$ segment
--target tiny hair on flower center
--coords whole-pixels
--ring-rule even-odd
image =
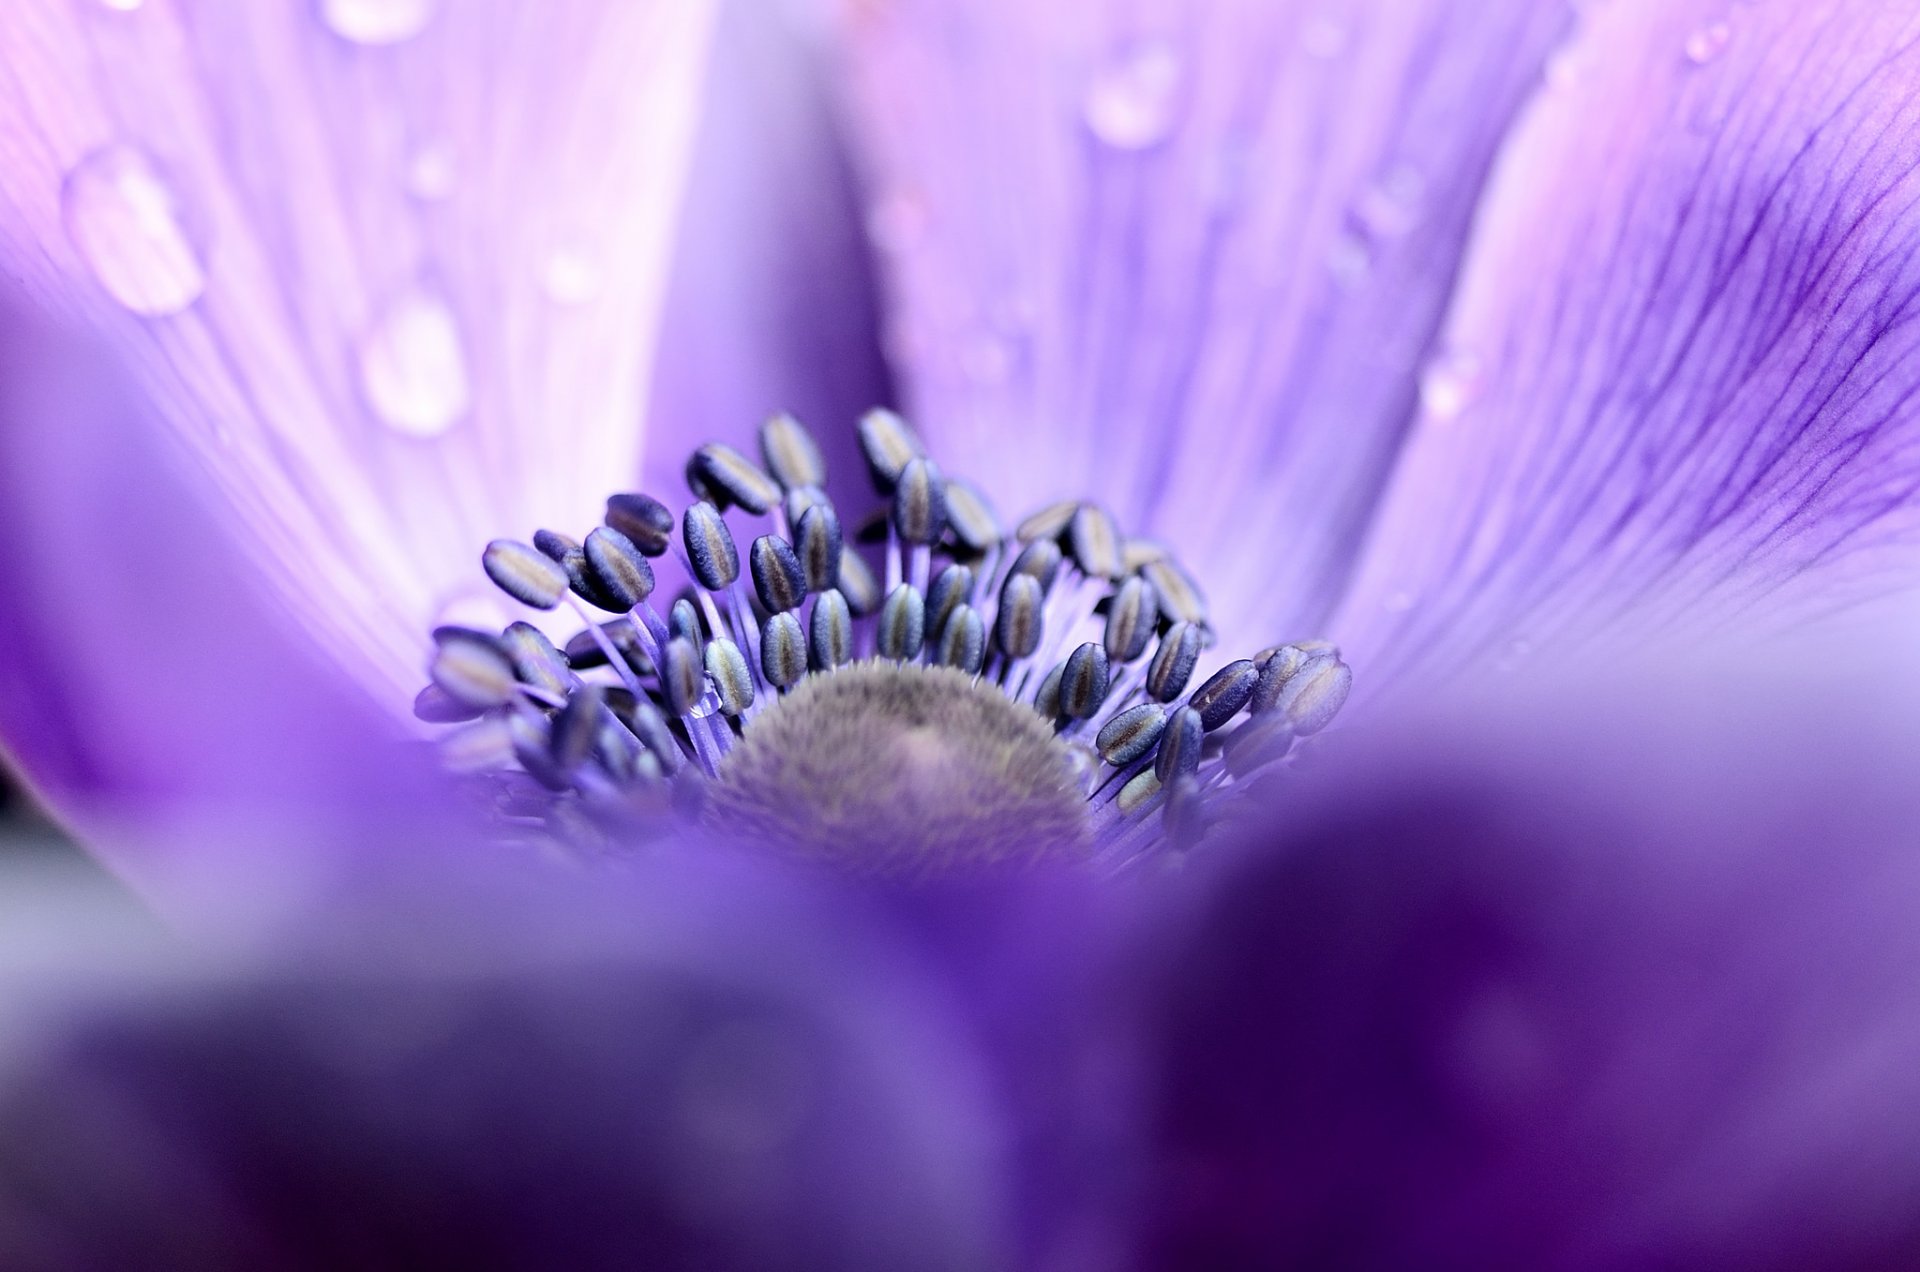
[[[1083,857],[1091,844],[1074,755],[1045,720],[992,685],[955,668],[872,661],[852,665],[831,676],[810,676],[763,712],[721,763],[708,806],[714,824],[747,839],[846,865],[892,873],[924,873]]]
[[[549,529],[486,544],[481,569],[526,615],[499,629],[438,626],[416,717],[445,727],[441,750],[513,834],[590,855],[626,853],[697,824],[740,843],[850,868],[914,877],[1070,859],[1117,871],[1196,844],[1337,715],[1353,675],[1335,645],[1314,638],[1271,645],[1247,657],[1221,658],[1200,585],[1163,544],[1129,536],[1099,502],[1067,498],[1005,528],[981,490],[939,468],[905,419],[877,409],[858,420],[857,437],[879,508],[843,525],[818,442],[796,418],[776,413],[760,427],[760,463],[722,442],[698,446],[685,465],[691,500],[678,510],[646,492],[609,495],[603,521],[580,538]]]

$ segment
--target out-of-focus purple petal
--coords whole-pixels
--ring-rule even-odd
[[[443,782],[429,756],[403,742],[366,687],[343,675],[298,628],[299,619],[266,593],[256,568],[208,505],[205,481],[181,474],[180,455],[151,419],[151,400],[127,387],[112,360],[98,348],[0,307],[0,539],[9,546],[0,555],[0,737],[38,795],[116,867],[158,900],[183,899],[207,877],[273,866],[289,885],[358,855],[399,852],[410,830],[445,815]]]
[[[116,963],[94,955],[20,975],[0,939],[0,1140],[0,1261],[11,1267],[293,1267],[971,1269],[1005,1266],[1001,1130],[967,1034],[870,909],[759,872],[646,873],[590,887],[523,886],[486,896],[456,876],[432,897],[391,898],[379,911],[343,910],[321,931],[283,933],[266,946],[158,950]]]
[[[1199,869],[1192,905],[1135,958],[1160,987],[1137,1027],[1155,1050],[1157,1125],[1146,1244],[1157,1267],[1897,1268],[1920,1256],[1920,936],[1920,864],[1911,852],[1920,796],[1906,770],[1920,738],[1914,681],[1871,674],[1800,648],[1793,678],[1747,669],[1714,683],[1696,667],[1635,671],[1632,695],[1597,680],[1511,705],[1481,699],[1399,719],[1389,735],[1351,735],[1242,848]]]
[[[788,410],[810,426],[829,457],[830,480],[853,479],[846,492],[870,498],[852,424],[861,412],[892,400],[879,342],[876,282],[849,158],[825,84],[828,52],[820,25],[781,0],[732,0],[721,7],[660,332],[649,416],[648,481],[665,492],[683,490],[685,452],[707,440],[722,438],[754,454],[756,425],[774,410]]]
[[[1215,5],[901,0],[849,7],[859,89],[857,119],[875,192],[868,220],[888,264],[891,354],[920,427],[1010,509],[1083,493],[1109,502],[1129,531],[1164,537],[1195,561],[1225,630],[1264,633],[1317,623],[1334,597],[1413,407],[1413,366],[1438,325],[1475,201],[1496,146],[1570,16],[1560,4],[1402,0],[1341,4],[1256,0]]]
[[[1844,605],[1915,581],[1920,365],[1920,182],[1912,156],[1920,140],[1920,27],[1909,8],[1876,4],[1754,6],[1640,0],[1591,8],[1555,79],[1506,150],[1481,215],[1438,360],[1426,375],[1425,408],[1393,485],[1356,591],[1336,628],[1362,664],[1505,645],[1521,650],[1578,630],[1601,632],[1625,608],[1642,624],[1666,625]]]
[[[709,3],[591,0],[556,7],[415,0],[321,0],[274,4],[100,3],[24,0],[0,12],[6,71],[0,82],[0,267],[33,297],[109,336],[249,533],[249,547],[299,620],[396,700],[416,686],[425,626],[472,588],[486,604],[473,555],[492,536],[590,520],[609,481],[639,471],[649,365],[707,45]]]

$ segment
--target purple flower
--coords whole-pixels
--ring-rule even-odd
[[[208,911],[242,877],[305,913],[359,915],[398,869],[527,869],[555,844],[709,906],[738,868],[802,899],[734,922],[828,933],[927,976],[830,1036],[821,1101],[893,1145],[902,1100],[860,1089],[893,1024],[942,1020],[989,1090],[965,1131],[1013,1144],[984,1174],[1020,1185],[954,1223],[971,1258],[1010,1248],[1042,1266],[1514,1262],[1530,1266],[1897,1259],[1911,1243],[1910,1130],[1873,1121],[1909,1098],[1900,930],[1880,907],[1912,886],[1887,846],[1911,837],[1896,637],[1909,580],[1916,21],[1883,5],[1399,0],[1144,7],[920,0],[770,12],[651,1],[561,8],[375,0],[248,6],[33,1],[0,18],[0,247],[10,288],[1,359],[0,735],[39,790],[121,870],[180,912]],[[664,1079],[596,1070],[595,1016],[660,1013],[644,941],[611,949],[581,1009],[535,1019],[556,1055],[519,1054],[469,1106],[480,1125],[528,1095],[588,1121],[569,1153],[653,1177],[597,1140],[594,1117]],[[312,1001],[267,988],[108,1030],[134,1092],[360,1050],[271,1024]],[[326,965],[320,1011],[443,999],[473,1013],[476,1054],[551,981],[395,974],[370,989],[353,959]],[[949,908],[879,887],[871,912],[725,849],[738,842],[986,891]],[[477,1150],[469,1139],[404,1138],[439,1115],[386,1072],[342,1086],[354,1143],[401,1108],[399,1154],[436,1178]],[[742,1233],[822,1233],[822,1260],[868,1238],[803,1187]],[[806,1020],[834,1015],[837,972],[808,956],[749,969]],[[879,1168],[833,1136],[799,1139],[793,1169],[868,1178]],[[980,880],[972,868],[1065,859],[1132,883]],[[191,1102],[208,1133],[244,1123],[261,1089],[243,1082]],[[514,938],[535,949],[587,910],[539,891]],[[439,756],[395,745],[408,705],[456,731]],[[901,1169],[903,1223],[922,1223],[920,1156]],[[513,1175],[469,1178],[460,1206],[492,1206]],[[1843,1145],[1875,1167],[1821,1171]],[[731,974],[719,923],[706,970]]]

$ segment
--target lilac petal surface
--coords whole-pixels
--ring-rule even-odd
[[[65,961],[0,938],[0,1125],[0,1261],[11,1267],[307,1267],[967,1269],[1005,1266],[998,1132],[977,1059],[931,982],[861,906],[757,873],[648,871],[621,881],[554,881],[418,877],[406,895],[329,914],[327,926],[243,944],[146,943],[115,959],[75,939]]]
[[[1635,695],[1592,680],[1574,691],[1405,713],[1390,733],[1352,734],[1240,849],[1200,866],[1191,902],[1136,959],[1157,988],[1136,1024],[1157,1079],[1143,1264],[1156,1267],[1903,1268],[1920,1253],[1920,991],[1915,980],[1920,871],[1911,849],[1920,802],[1906,768],[1920,738],[1912,684],[1887,686],[1906,654],[1861,671],[1801,651],[1792,680],[1747,668],[1716,683],[1698,666],[1634,669]]]
[[[592,516],[611,474],[638,472],[651,350],[710,26],[708,3],[588,2],[554,8],[431,0],[316,0],[281,4],[95,3],[25,0],[0,12],[0,158],[0,267],[33,297],[108,336],[156,403],[176,442],[192,453],[286,603],[342,660],[395,697],[416,688],[425,627],[477,591],[476,544],[550,520],[573,525]]]
[[[684,491],[685,450],[716,437],[757,455],[756,426],[775,410],[787,410],[808,425],[825,451],[835,497],[870,498],[852,424],[863,411],[893,399],[879,345],[878,299],[853,170],[828,87],[828,32],[799,6],[764,0],[728,0],[718,18],[658,340],[645,471],[649,490]]]
[[[1920,26],[1907,8],[1877,4],[1754,6],[1637,2],[1593,7],[1555,82],[1515,135],[1487,199],[1416,426],[1353,595],[1336,627],[1360,664],[1403,666],[1418,657],[1536,647],[1574,631],[1603,633],[1626,610],[1641,627],[1789,616],[1848,604],[1914,583],[1920,367],[1920,182],[1912,156],[1920,138]]]
[[[1341,5],[1269,0],[1214,5],[908,0],[849,9],[860,130],[874,191],[869,224],[885,256],[892,356],[917,423],[937,445],[981,476],[1004,509],[1084,494],[1109,502],[1127,531],[1166,538],[1195,564],[1227,633],[1262,634],[1317,622],[1333,597],[1412,410],[1414,364],[1438,325],[1474,204],[1496,146],[1570,16],[1560,4],[1393,0]]]
[[[0,733],[10,757],[49,808],[152,900],[190,904],[196,888],[246,869],[297,890],[369,856],[404,855],[420,826],[457,827],[431,755],[404,745],[373,696],[321,656],[211,510],[203,473],[189,478],[153,420],[151,400],[128,386],[109,352],[0,305],[0,539],[10,546],[0,554]]]

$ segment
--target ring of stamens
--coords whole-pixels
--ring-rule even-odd
[[[873,410],[858,425],[870,477],[891,508],[859,534],[846,533],[824,489],[826,467],[814,439],[792,416],[774,415],[760,430],[764,468],[725,444],[700,446],[686,467],[695,501],[680,515],[644,493],[611,495],[604,524],[579,541],[549,530],[488,545],[481,564],[503,592],[536,610],[570,607],[586,625],[560,650],[533,624],[515,621],[503,633],[437,628],[430,683],[414,704],[421,719],[463,725],[444,740],[448,762],[488,783],[504,818],[552,832],[569,842],[621,841],[695,810],[731,835],[846,864],[911,874],[1067,856],[1122,866],[1198,840],[1257,776],[1289,762],[1297,741],[1324,728],[1347,698],[1352,672],[1326,641],[1295,641],[1223,664],[1195,688],[1190,684],[1212,637],[1200,588],[1163,547],[1127,537],[1099,504],[1069,500],[1034,513],[1008,534],[975,488],[943,475],[899,415]],[[671,552],[690,583],[664,613],[654,604],[655,563]],[[882,581],[849,539],[883,538]],[[741,517],[765,524],[743,553],[733,535]]]

